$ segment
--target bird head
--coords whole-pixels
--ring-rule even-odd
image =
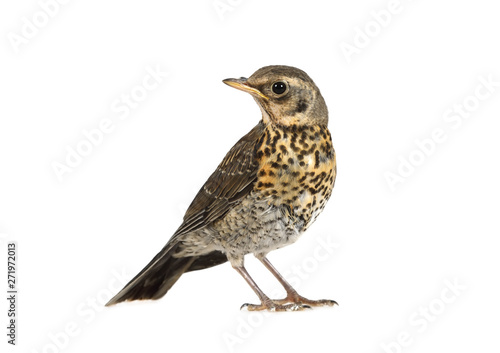
[[[309,76],[303,70],[288,66],[266,66],[258,70],[248,78],[230,79],[223,80],[223,82],[230,86],[251,94],[261,109],[264,123],[271,123],[284,126],[327,125],[328,121],[328,111],[324,100],[318,88]]]

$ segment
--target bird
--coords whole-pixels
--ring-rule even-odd
[[[233,146],[196,195],[186,212],[182,223],[163,248],[120,292],[110,299],[106,307],[125,301],[158,299],[164,296],[184,273],[205,269],[228,262],[244,278],[260,300],[258,304],[245,303],[240,307],[252,311],[298,311],[320,306],[335,306],[336,301],[327,299],[313,300],[301,296],[266,258],[269,252],[294,243],[310,226],[322,211],[331,195],[336,179],[336,155],[328,125],[328,110],[324,99],[315,83],[303,70],[290,66],[272,65],[260,68],[249,77],[231,78],[222,81],[229,86],[250,94],[259,106],[262,116],[257,125]],[[244,267],[244,256],[252,253],[273,275],[286,291],[285,299],[270,299],[259,287]]]

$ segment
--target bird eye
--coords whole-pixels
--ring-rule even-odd
[[[279,81],[280,82],[275,82],[272,86],[272,90],[275,94],[280,95],[284,93],[287,89],[287,87],[286,83]]]

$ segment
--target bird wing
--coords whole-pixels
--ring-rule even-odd
[[[256,151],[263,141],[265,124],[261,121],[247,134],[238,141],[230,150],[214,172],[208,179],[195,197],[185,214],[183,222],[174,235],[173,238],[202,228],[223,217],[229,210],[233,206],[250,193],[257,178],[257,173],[259,164],[256,158]]]
[[[180,246],[179,237],[202,228],[221,218],[237,203],[251,192],[257,177],[259,163],[256,157],[257,150],[263,141],[265,124],[261,122],[235,144],[200,190],[186,212],[183,223],[165,246],[140,273],[135,276],[125,287],[105,305],[109,306],[126,300],[149,299],[157,299],[165,295],[183,273],[210,267],[220,264],[227,261],[227,257],[217,250],[201,256],[175,257],[175,253]]]

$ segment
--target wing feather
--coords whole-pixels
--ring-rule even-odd
[[[257,178],[257,173],[259,164],[256,158],[256,153],[258,148],[262,142],[265,126],[262,121],[246,135],[239,140],[228,153],[212,175],[211,175],[195,197],[185,214],[183,222],[174,235],[176,237],[202,228],[223,217],[229,210],[233,206],[250,193]]]

